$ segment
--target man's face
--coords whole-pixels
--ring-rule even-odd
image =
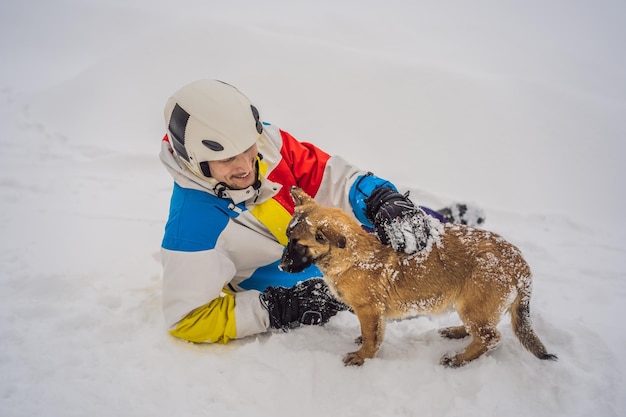
[[[209,161],[209,166],[212,177],[218,181],[225,183],[230,189],[244,189],[254,184],[256,177],[255,163],[258,152],[256,143],[244,152],[228,159],[215,161]]]

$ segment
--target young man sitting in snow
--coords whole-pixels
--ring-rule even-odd
[[[225,342],[269,330],[294,328],[302,324],[323,324],[345,307],[330,294],[317,268],[313,266],[298,274],[287,274],[277,267],[287,241],[285,232],[294,210],[294,203],[288,191],[294,186],[300,187],[321,204],[339,207],[352,214],[366,227],[372,228],[381,241],[397,250],[412,253],[420,249],[419,242],[426,242],[419,217],[428,214],[441,220],[477,224],[482,223],[483,217],[468,218],[465,205],[457,205],[436,212],[424,207],[420,210],[390,182],[359,169],[339,157],[329,155],[313,145],[298,141],[288,133],[261,121],[258,111],[242,93],[231,85],[215,80],[200,80],[181,88],[167,102],[165,109],[167,133],[163,139],[160,158],[175,180],[162,247],[164,316],[172,335],[193,342]]]

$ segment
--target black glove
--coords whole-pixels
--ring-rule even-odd
[[[286,329],[298,327],[302,324],[311,325],[322,325],[329,321],[332,316],[336,315],[339,311],[348,310],[347,306],[334,297],[323,279],[313,278],[299,283],[295,286],[290,288],[280,287],[267,287],[261,298],[269,313],[271,328]]]
[[[425,213],[413,204],[408,195],[403,195],[388,187],[380,187],[375,189],[365,201],[366,205],[366,216],[374,226],[374,230],[378,238],[383,244],[390,245],[397,251],[411,254],[421,250],[426,246],[430,230],[429,223]]]

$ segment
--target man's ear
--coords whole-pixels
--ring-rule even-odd
[[[300,188],[298,187],[292,187],[290,191],[292,197],[294,201],[296,206],[312,203],[313,199],[305,192]]]

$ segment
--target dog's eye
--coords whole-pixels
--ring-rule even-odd
[[[315,238],[318,243],[325,243],[326,241],[326,240],[322,234],[318,232],[315,234]]]
[[[296,252],[301,253],[302,253],[306,252],[307,248],[307,247],[299,243],[296,241],[293,242],[293,248]]]

